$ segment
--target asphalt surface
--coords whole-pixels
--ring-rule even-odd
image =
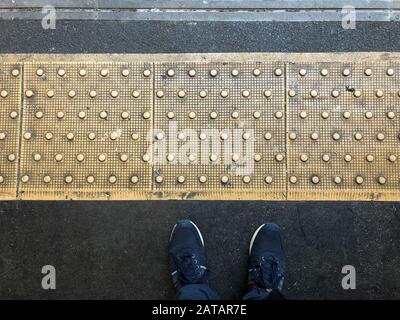
[[[179,52],[258,52],[262,51],[279,52],[360,51],[399,51],[400,45],[398,38],[400,27],[400,22],[381,23],[365,22],[356,23],[356,29],[343,29],[340,22],[319,23],[249,22],[189,22],[137,21],[58,21],[55,30],[42,30],[41,21],[16,21],[0,21],[0,51],[12,53],[18,52],[57,53],[120,53],[125,52],[138,53]]]
[[[275,222],[281,226],[287,243],[288,267],[284,293],[291,299],[389,299],[400,298],[400,203],[334,202],[236,202],[232,201],[96,202],[15,202],[0,202],[0,299],[67,298],[173,299],[174,291],[168,275],[168,241],[170,230],[177,219],[184,217],[192,219],[199,225],[205,239],[211,275],[211,284],[223,298],[240,298],[245,287],[248,243],[254,230],[263,222]],[[400,51],[399,31],[400,23],[358,23],[356,30],[343,30],[339,22],[325,23],[145,22],[133,21],[118,22],[106,21],[58,21],[56,30],[43,30],[39,21],[0,21],[0,53],[118,53],[267,51],[304,52],[333,51]],[[57,289],[53,291],[41,290],[41,267],[49,264],[55,266],[57,271]],[[341,286],[343,265],[354,265],[357,273],[357,290],[343,290]]]

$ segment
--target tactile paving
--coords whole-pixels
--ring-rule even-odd
[[[55,63],[26,63],[24,73],[24,115],[21,134],[22,138],[20,180],[19,192],[22,197],[91,198],[124,198],[132,194],[139,199],[151,190],[151,165],[142,159],[148,148],[147,135],[152,126],[152,91],[153,73],[151,64],[135,63]]]
[[[288,123],[287,131],[288,157],[288,199],[365,199],[378,200],[383,197],[398,197],[400,184],[399,139],[399,70],[398,65],[379,63],[305,63],[301,64],[287,64],[287,101]]]
[[[400,112],[400,58],[391,53],[311,54],[232,54],[174,55],[1,55],[0,63],[0,199],[116,199],[283,200],[400,200]]]
[[[190,198],[204,192],[221,199],[229,197],[234,190],[238,198],[250,198],[255,196],[267,199],[285,199],[285,147],[284,64],[279,62],[271,63],[175,63],[155,64],[155,121],[154,125],[156,141],[154,145],[158,152],[154,152],[154,190],[165,193],[178,192],[183,197]],[[159,133],[163,139],[156,139]]]

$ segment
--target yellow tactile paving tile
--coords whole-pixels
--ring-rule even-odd
[[[394,53],[307,54],[229,54],[82,55],[0,55],[0,199],[115,199],[288,200],[400,200],[400,113],[400,57]]]
[[[267,199],[285,199],[285,149],[284,64],[280,63],[254,63],[168,63],[155,65],[155,121],[154,128],[163,134],[163,138],[156,145],[159,152],[153,154],[159,161],[154,161],[154,190],[164,192],[167,196],[170,192],[192,197],[205,193],[217,198],[229,195],[233,191],[241,191],[236,196],[240,198],[250,196]],[[165,140],[176,138],[176,145]]]
[[[399,199],[400,193],[400,140],[399,112],[400,100],[399,64],[375,63],[305,63],[301,64],[287,64],[287,98],[288,125],[287,129],[288,153],[288,199],[369,199],[374,200],[385,199]]]
[[[16,188],[18,163],[19,129],[19,123],[21,102],[20,98],[21,94],[21,65],[17,63],[1,63],[0,59],[0,200],[13,199],[16,197]]]
[[[141,198],[151,191],[151,165],[142,159],[148,148],[147,135],[151,128],[152,118],[152,88],[153,76],[152,65],[147,63],[26,63],[24,67],[24,115],[22,127],[22,139],[19,193],[22,198],[124,198],[128,194],[135,198]]]

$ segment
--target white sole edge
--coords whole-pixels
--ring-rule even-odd
[[[252,248],[255,240],[259,232],[265,225],[266,224],[262,224],[255,232],[252,237],[250,242],[249,251],[249,255],[251,255]]]
[[[197,231],[202,243],[202,244],[204,248],[204,240],[202,235],[199,229],[195,223],[190,220],[188,221],[194,226]],[[170,242],[172,238],[172,236],[173,234],[177,225],[178,224],[175,224],[171,233],[170,238]]]

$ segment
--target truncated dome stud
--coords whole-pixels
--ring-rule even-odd
[[[130,182],[133,184],[137,184],[139,181],[139,180],[138,176],[134,175],[130,178]]]
[[[11,111],[9,115],[11,119],[16,119],[18,116],[18,112],[14,111]]]
[[[328,74],[328,70],[326,69],[321,69],[320,73],[322,77],[323,76],[327,76]]]

